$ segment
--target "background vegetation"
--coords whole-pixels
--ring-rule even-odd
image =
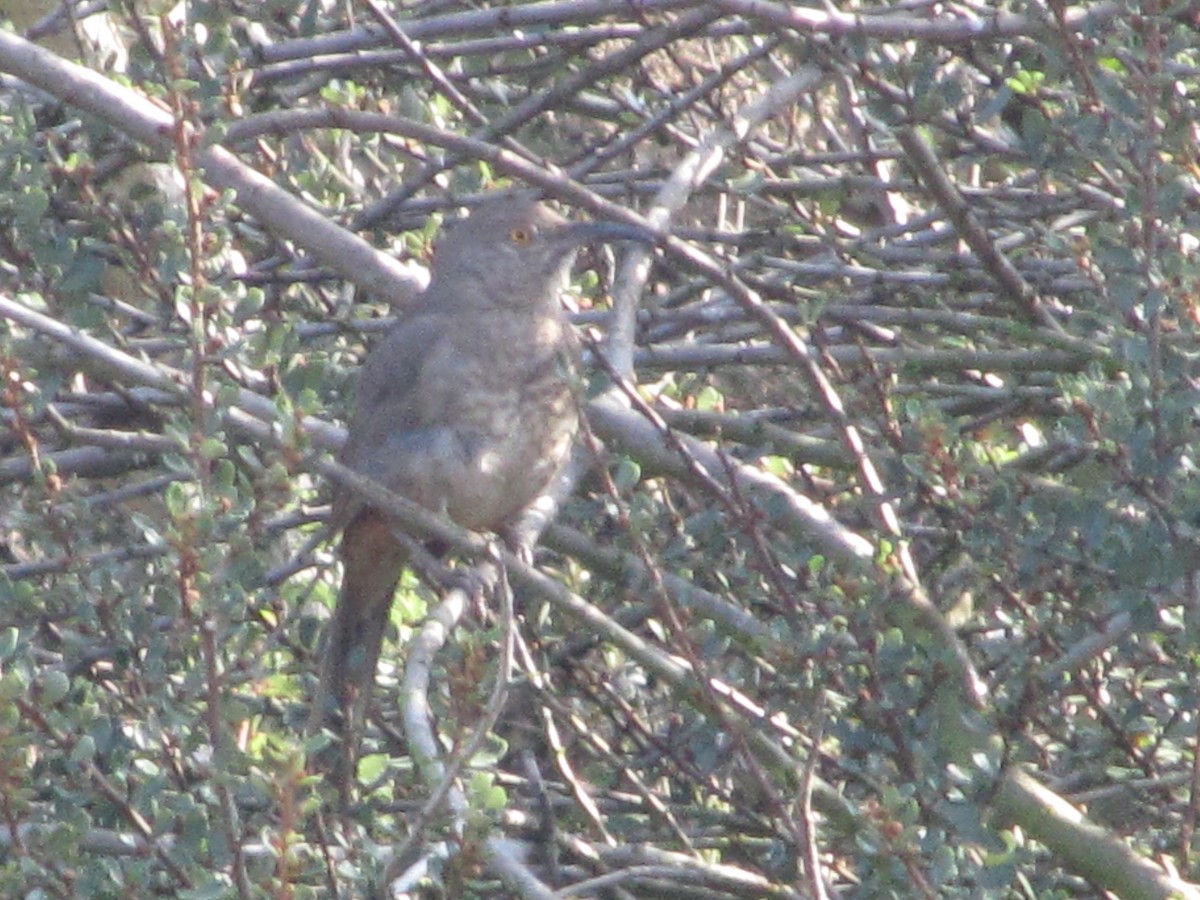
[[[232,2],[146,3],[6,4],[43,49],[0,33],[0,895],[28,897],[998,897],[1196,897],[1195,824],[1200,806],[1197,563],[1198,33],[1191,3],[793,4],[730,0],[549,0],[541,2]],[[355,802],[347,809],[305,767],[303,724],[338,571],[321,516],[358,363],[396,304],[411,303],[439,223],[486,192],[511,183],[539,186],[573,215],[652,222],[659,246],[594,255],[573,290],[576,320],[589,348],[587,449],[596,455],[531,566],[507,559],[515,621],[439,577],[406,580],[396,606]],[[480,541],[441,528],[463,566],[478,558]]]

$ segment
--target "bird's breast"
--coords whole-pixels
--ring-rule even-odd
[[[449,340],[432,355],[426,371],[436,374],[439,383],[423,385],[419,395],[429,399],[424,418],[445,428],[451,439],[439,454],[446,513],[461,525],[478,529],[496,529],[510,520],[547,488],[568,457],[579,420],[573,390],[573,354],[563,325],[557,321],[528,323],[514,329],[510,320],[500,318],[481,324],[469,340]]]

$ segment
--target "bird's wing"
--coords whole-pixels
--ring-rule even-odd
[[[350,424],[348,438],[339,456],[340,462],[360,473],[381,480],[387,473],[389,450],[407,433],[418,433],[426,426],[414,395],[423,367],[434,354],[445,333],[444,317],[432,312],[414,311],[398,321],[379,344],[370,352],[363,367],[358,386],[355,412]],[[352,491],[335,488],[331,521],[335,528],[344,527],[364,505]]]

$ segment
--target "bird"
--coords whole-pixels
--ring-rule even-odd
[[[429,286],[369,353],[363,365],[347,439],[338,459],[344,465],[463,527],[508,536],[559,475],[568,461],[579,424],[576,341],[560,300],[577,248],[589,242],[651,239],[641,228],[608,222],[571,222],[527,191],[491,197],[435,244]],[[327,627],[318,685],[309,721],[309,735],[328,729],[339,739],[332,749],[332,774],[344,783],[349,780],[396,587],[408,557],[396,524],[357,493],[335,486],[329,524],[341,534],[342,583],[335,610]]]

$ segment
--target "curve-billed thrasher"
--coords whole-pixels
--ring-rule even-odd
[[[553,482],[567,460],[579,421],[571,384],[577,349],[560,305],[560,293],[579,244],[595,240],[646,240],[646,233],[611,223],[570,223],[526,194],[489,200],[436,245],[429,288],[365,360],[355,411],[340,461],[398,493],[473,530],[506,532]],[[407,557],[390,521],[353,492],[336,489],[330,523],[343,531],[341,550],[344,572],[340,597],[327,634],[322,671],[309,731],[328,726],[343,738],[336,769],[348,776],[397,583]]]

